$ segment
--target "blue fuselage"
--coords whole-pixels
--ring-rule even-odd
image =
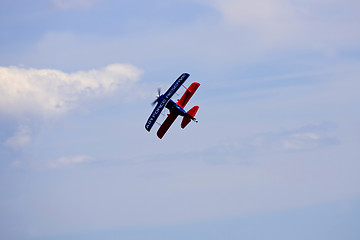
[[[186,116],[188,115],[186,111],[172,100],[170,99],[166,105],[166,109],[167,108],[169,109],[171,113],[175,113],[182,116]]]
[[[169,109],[170,111],[170,113],[172,113],[182,116],[188,116],[187,112],[181,107],[171,99],[167,102],[167,103],[165,107]],[[162,95],[158,98],[158,102],[160,102],[164,99],[164,95]]]

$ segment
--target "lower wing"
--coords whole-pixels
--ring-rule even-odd
[[[157,132],[157,136],[161,139],[165,134],[170,127],[176,119],[178,115],[173,113],[170,113]]]

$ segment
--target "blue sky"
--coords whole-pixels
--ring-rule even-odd
[[[0,3],[0,237],[8,240],[114,239],[359,239],[360,203],[360,127],[360,97],[358,93],[360,68],[360,4],[354,0],[309,1],[269,0],[240,1],[230,0],[119,1],[83,0],[42,0],[34,2],[5,0]],[[162,141],[156,138],[156,126],[150,134],[144,129],[158,86],[165,91],[182,72],[191,73],[187,85],[196,80],[202,84],[187,106],[199,105],[198,124],[191,123],[184,131],[178,119]]]

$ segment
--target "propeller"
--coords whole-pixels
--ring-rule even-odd
[[[158,101],[158,100],[161,95],[161,89],[160,88],[156,89],[158,90],[158,95],[156,96],[156,100],[153,102],[152,103],[153,107]]]

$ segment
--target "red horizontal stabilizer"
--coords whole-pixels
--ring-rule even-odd
[[[157,136],[161,139],[165,134],[169,128],[173,123],[177,117],[179,115],[170,113],[157,132]]]
[[[200,83],[194,82],[187,89],[183,95],[180,99],[178,99],[177,103],[180,107],[184,108],[190,99],[196,91],[200,85]]]
[[[184,116],[181,124],[181,128],[185,128],[189,123],[191,120],[191,118],[186,116]],[[187,113],[191,116],[194,117],[196,114],[199,108],[199,106],[194,106],[194,107],[190,109]]]

